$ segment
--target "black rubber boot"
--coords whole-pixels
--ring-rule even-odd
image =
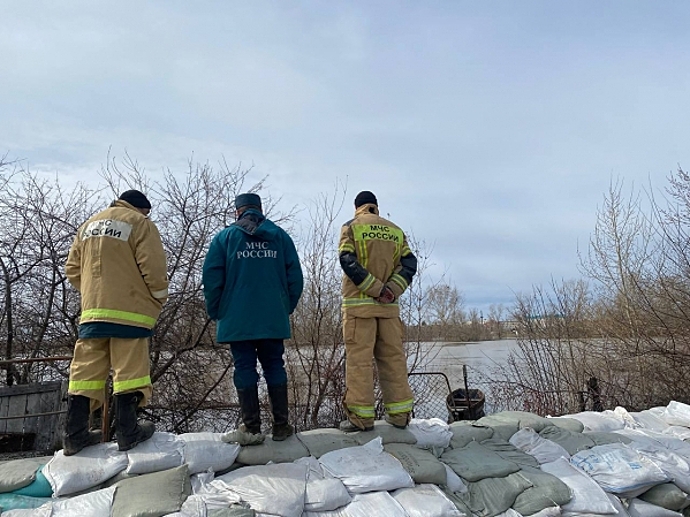
[[[101,442],[102,435],[101,431],[89,431],[90,400],[88,397],[80,395],[68,395],[68,406],[66,426],[66,431],[63,440],[63,455],[68,456],[76,454],[85,447],[97,444]]]
[[[125,451],[130,450],[140,443],[149,439],[155,433],[155,427],[153,423],[148,421],[138,422],[136,410],[143,397],[142,393],[137,391],[129,393],[119,394],[115,395],[116,425],[116,434],[119,451]]]
[[[254,387],[243,389],[237,389],[238,398],[240,405],[242,421],[246,431],[252,434],[261,434],[261,425],[260,410],[258,392],[258,387],[254,386]]]
[[[288,423],[289,416],[288,399],[288,392],[287,385],[279,386],[268,386],[269,397],[271,402],[273,418],[273,424],[272,439],[275,441],[283,441],[290,436],[294,434],[294,427]]]

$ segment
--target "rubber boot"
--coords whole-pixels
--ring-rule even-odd
[[[272,440],[277,441],[283,441],[290,436],[294,434],[294,427],[288,423],[289,416],[288,399],[288,389],[286,384],[279,386],[268,386],[269,397],[271,402],[273,418]]]
[[[139,423],[137,419],[137,408],[143,397],[142,393],[138,391],[129,393],[119,394],[115,394],[116,426],[116,434],[119,451],[125,451],[130,450],[140,443],[151,438],[155,431],[155,427],[152,422],[144,421]]]
[[[101,431],[89,431],[90,400],[88,397],[80,395],[68,395],[68,406],[66,426],[66,431],[63,440],[63,455],[68,456],[76,454],[85,447],[97,444],[101,442],[102,435]]]
[[[264,442],[265,437],[261,432],[261,422],[258,389],[256,386],[244,389],[237,389],[238,398],[240,405],[242,423],[237,430],[227,433],[221,437],[222,441],[237,443],[241,445],[257,445]]]

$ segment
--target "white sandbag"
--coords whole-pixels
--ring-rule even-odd
[[[516,447],[526,453],[532,456],[541,464],[551,462],[561,457],[569,458],[570,454],[561,446],[553,441],[543,438],[531,428],[523,428],[517,432],[510,438],[509,442]]]
[[[116,487],[107,488],[68,498],[57,500],[53,502],[53,508],[52,517],[102,517],[106,515],[110,515]]]
[[[448,447],[453,434],[448,424],[439,418],[423,419],[412,418],[407,428],[415,437],[417,441],[415,445],[420,448],[427,449],[444,449]]]
[[[686,493],[690,493],[690,464],[686,459],[667,448],[662,446],[655,446],[651,444],[642,445],[637,443],[635,450],[656,464],[670,479],[674,484]]]
[[[510,508],[504,512],[497,515],[496,517],[523,517],[520,513],[511,508]]]
[[[433,484],[421,484],[411,488],[403,488],[392,492],[392,496],[404,509],[407,513],[409,517],[463,517],[466,515],[458,510],[456,506]]]
[[[384,517],[408,517],[408,515],[396,500],[387,491],[381,491],[355,495],[351,503],[343,507],[333,511],[325,512],[305,512],[303,517]]]
[[[452,492],[465,493],[469,490],[468,489],[464,482],[450,466],[446,464],[443,464],[446,470],[447,478],[445,485],[448,490]]]
[[[221,440],[221,433],[202,432],[200,433],[187,433],[179,435],[179,439],[183,441],[183,460],[189,467],[190,474],[194,474],[212,469],[215,472],[221,471],[228,468],[233,464],[239,453],[241,448],[238,444],[232,443],[226,443]]]
[[[639,428],[639,427],[650,430],[663,433],[669,426],[661,417],[658,412],[650,410],[645,410],[640,412],[632,412],[630,413],[636,424],[635,426],[626,426],[632,428]],[[665,406],[662,411],[665,411]]]
[[[570,458],[570,463],[579,468],[595,480],[606,492],[613,493],[622,497],[635,497],[651,487],[669,481],[669,477],[652,461],[626,445],[618,444],[610,444],[595,447],[585,451],[581,451]]]
[[[681,402],[671,401],[667,406],[661,417],[667,424],[686,427],[690,427],[690,405]]]
[[[307,466],[307,480],[305,502],[304,507],[305,511],[328,511],[337,509],[347,504],[351,501],[351,497],[345,485],[338,479],[333,477],[325,471],[316,458],[312,456],[305,458],[301,458],[295,461],[295,463]]]
[[[553,506],[545,508],[544,509],[529,516],[530,517],[559,517],[563,514],[562,510],[560,506]],[[615,517],[623,517],[621,514]]]
[[[52,488],[54,496],[58,497],[71,494],[97,486],[124,470],[128,464],[127,453],[118,451],[117,443],[104,443],[89,447],[72,456],[64,456],[63,451],[58,451],[42,471]]]
[[[197,495],[190,495],[182,505],[179,512],[168,514],[164,517],[207,517],[208,513],[206,505],[202,497]]]
[[[389,454],[384,452],[381,437],[377,438],[363,446],[349,448],[324,454],[319,460],[322,465],[332,476],[340,479],[351,493],[362,493],[374,491],[382,491],[414,486],[414,482],[398,460]]]
[[[629,517],[626,506],[623,503],[620,498],[612,494],[607,494],[611,503],[615,509],[617,513],[616,517]]]
[[[615,514],[616,512],[607,495],[601,487],[590,477],[581,470],[570,464],[568,460],[564,458],[560,458],[552,462],[543,464],[539,467],[544,471],[558,478],[570,488],[572,495],[571,501],[561,507],[564,513],[569,512],[601,514]]]
[[[663,508],[641,500],[636,498],[629,500],[627,511],[630,517],[682,517],[683,514],[675,511],[669,510]]]
[[[282,463],[259,466],[250,466],[241,468],[223,475],[219,476],[210,483],[212,487],[235,494],[250,505],[256,512],[285,517],[301,517],[304,510],[304,506],[307,478],[307,468],[304,464],[288,463]]]
[[[181,440],[174,433],[161,432],[157,432],[149,439],[139,444],[134,448],[127,452],[128,458],[128,466],[126,470],[127,474],[144,474],[173,468],[184,464],[183,453],[183,449],[185,442]]]
[[[625,424],[622,418],[613,411],[607,409],[606,411],[600,412],[587,411],[569,415],[566,416],[580,421],[584,426],[584,431],[595,431],[610,432],[625,428]]]

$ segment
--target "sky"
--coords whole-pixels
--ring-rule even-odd
[[[513,305],[516,295],[550,283],[579,278],[578,249],[585,251],[611,180],[621,179],[632,188],[664,189],[668,176],[680,166],[690,167],[687,124],[690,119],[690,1],[596,1],[306,1],[31,1],[0,0],[0,152],[38,173],[53,174],[66,183],[95,177],[110,155],[117,159],[129,154],[153,176],[167,169],[183,173],[189,161],[252,165],[256,180],[266,175],[269,194],[289,207],[309,207],[320,194],[333,194],[337,184],[347,185],[343,222],[352,217],[352,200],[361,189],[376,193],[381,211],[432,252],[428,278],[444,278],[463,293],[466,307],[487,311],[491,304]]]

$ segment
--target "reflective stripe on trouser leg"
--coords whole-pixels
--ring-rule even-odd
[[[104,403],[105,399],[105,387],[110,369],[109,338],[95,338],[93,339],[78,339],[75,345],[73,356],[70,366],[68,393],[74,395],[81,395],[90,398],[92,402],[91,407],[92,411]]]
[[[401,420],[406,420],[413,407],[414,397],[408,382],[407,361],[402,342],[402,325],[400,318],[378,318],[378,336],[374,350],[385,409],[390,418],[399,415]]]
[[[346,392],[344,402],[349,418],[354,422],[364,427],[373,425],[375,415],[374,408],[374,386],[373,355],[376,338],[376,318],[356,318],[345,315],[343,322],[343,330],[346,352]]]
[[[152,394],[152,387],[150,375],[149,342],[149,338],[110,338],[110,355],[113,372],[113,394],[119,394],[138,391],[144,395],[139,404],[141,406],[146,405]]]

